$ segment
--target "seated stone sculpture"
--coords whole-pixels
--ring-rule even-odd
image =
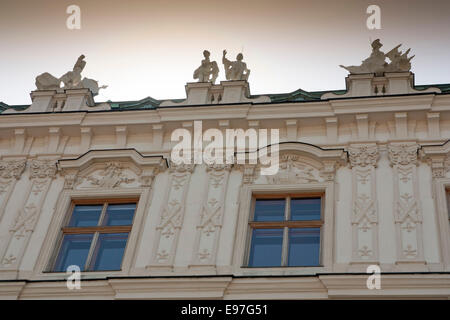
[[[97,81],[87,78],[82,78],[81,74],[86,64],[84,60],[85,56],[81,55],[77,60],[73,68],[73,70],[66,73],[59,78],[57,78],[47,72],[40,75],[36,77],[36,86],[38,90],[54,90],[61,89],[61,81],[64,85],[62,89],[77,89],[88,88],[92,92],[93,96],[97,95],[100,89],[108,88],[105,86],[99,86]]]
[[[380,49],[382,45],[379,39],[374,40],[371,45],[372,47],[372,52],[370,56],[362,62],[361,66],[347,66],[339,65],[348,71],[352,74],[377,73],[376,74],[382,73],[385,69],[386,65],[385,58],[385,54]]]
[[[210,61],[210,52],[206,50],[203,51],[204,58],[206,58],[201,61],[201,66],[199,67],[194,71],[193,78],[199,80],[199,82],[210,82],[214,84],[218,76],[219,68],[218,70],[217,62],[215,61]]]
[[[223,52],[223,57],[222,61],[224,65],[226,77],[227,80],[248,80],[249,75],[251,71],[247,68],[246,63],[243,62],[243,57],[242,53],[239,53],[236,57],[236,61],[231,61],[226,58],[227,51],[225,49]]]

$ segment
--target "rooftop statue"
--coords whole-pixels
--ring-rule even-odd
[[[247,68],[246,63],[243,62],[243,57],[242,53],[239,53],[236,57],[236,61],[231,61],[226,58],[227,51],[223,49],[223,56],[222,61],[224,65],[226,77],[227,80],[248,80],[249,75],[251,71]]]
[[[86,63],[84,60],[85,56],[81,55],[77,60],[74,66],[72,71],[70,71],[63,75],[60,79],[64,84],[64,88],[69,89],[77,89],[82,88],[81,77],[81,73],[85,67]]]
[[[339,65],[343,68],[350,72],[350,74],[357,74],[374,73],[379,76],[385,72],[406,72],[410,71],[411,67],[410,61],[414,56],[408,58],[407,56],[410,51],[410,49],[403,53],[397,49],[402,45],[399,45],[390,51],[386,54],[379,49],[383,46],[378,38],[372,42],[372,52],[370,56],[362,62],[361,66],[347,66]],[[389,64],[385,60],[386,57],[392,61]]]
[[[411,67],[411,63],[410,62],[415,56],[408,57],[408,55],[411,49],[409,49],[404,53],[403,53],[397,49],[402,45],[400,44],[386,54],[386,58],[387,56],[391,61],[391,63],[387,66],[387,70],[385,71],[391,72],[402,71],[406,72],[410,71]]]
[[[201,61],[201,66],[199,67],[194,71],[193,78],[199,80],[199,82],[210,82],[214,84],[218,76],[219,69],[216,61],[210,61],[210,52],[206,50],[203,51],[204,58],[206,58]]]
[[[73,70],[66,73],[58,79],[49,73],[44,73],[36,77],[36,86],[38,90],[56,90],[61,88],[61,81],[64,85],[63,89],[79,89],[86,88],[90,89],[93,95],[97,95],[100,89],[108,88],[105,86],[99,86],[97,81],[87,78],[82,79],[81,74],[86,64],[84,60],[85,56],[81,55],[77,60],[73,68]]]

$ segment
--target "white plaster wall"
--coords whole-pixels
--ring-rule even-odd
[[[422,207],[423,221],[424,245],[424,258],[427,263],[439,263],[439,250],[438,229],[436,223],[436,213],[434,201],[432,194],[432,180],[431,171],[428,165],[421,163],[418,168],[419,180],[419,187],[420,199]]]
[[[380,150],[380,155],[375,172],[376,180],[376,198],[378,207],[379,227],[379,262],[385,267],[384,271],[393,270],[397,259],[394,217],[394,190],[393,171],[388,158],[385,143],[394,138],[388,123],[394,121],[393,114],[386,114],[376,119],[375,138]],[[208,177],[204,166],[197,165],[192,174],[187,191],[183,223],[179,236],[173,265],[175,274],[182,274],[189,271],[189,267],[192,263],[195,236],[208,182]],[[352,230],[351,225],[352,203],[352,172],[348,165],[338,168],[336,175],[337,199],[334,208],[334,259],[333,263],[345,267],[352,259]],[[223,221],[218,244],[216,262],[218,272],[228,273],[241,263],[232,259],[235,246],[238,212],[243,203],[239,203],[242,180],[242,172],[233,167],[229,176],[226,190]],[[146,209],[142,229],[135,251],[132,273],[146,274],[146,267],[150,263],[156,232],[168,187],[168,171],[158,173],[154,180],[149,205]],[[439,230],[437,225],[435,200],[433,196],[431,169],[427,163],[421,162],[417,169],[418,174],[420,202],[423,216],[423,233],[424,259],[429,264],[438,264],[442,262],[439,252]],[[20,270],[24,276],[35,270],[41,249],[45,245],[44,241],[51,221],[55,214],[54,209],[63,188],[64,178],[57,173],[57,177],[52,183],[38,221],[33,232],[20,265]],[[332,143],[327,140],[325,122],[316,120],[310,125],[299,125],[297,129],[297,141],[331,147],[346,148],[349,142],[358,142],[357,125],[352,119],[356,117],[352,114],[345,116],[345,121],[338,121],[338,140]],[[30,184],[28,166],[18,181],[5,208],[5,213],[0,223],[0,243],[4,243],[9,237],[9,229],[23,203],[27,188]],[[162,154],[170,154],[170,148],[174,143],[170,142],[171,130],[163,132],[164,139],[162,146],[154,146],[151,126],[128,131],[126,147],[135,148],[140,152]],[[92,128],[91,149],[111,149],[118,148],[114,125],[105,125],[101,128]],[[42,130],[36,133],[28,132],[25,140],[34,137],[30,150],[25,150],[24,156],[46,155],[50,137],[42,135],[49,130]],[[64,135],[69,134],[62,157],[79,157],[81,138],[78,131],[72,128],[68,134],[61,129],[60,144],[63,140]],[[408,128],[414,138],[428,140],[428,128],[424,113],[415,116],[413,121],[408,120]],[[12,131],[0,138],[0,157],[13,153],[15,140]],[[450,137],[450,120],[440,120],[441,143]],[[280,128],[281,140],[286,140],[286,128]],[[179,128],[184,120],[181,113],[178,125],[170,124]],[[264,119],[264,126],[271,127],[270,119]],[[138,117],[144,117],[146,112],[141,112]],[[285,123],[279,119],[273,119],[279,123]],[[402,265],[394,270],[402,270]],[[0,270],[0,279],[4,276]]]
[[[338,200],[336,204],[335,224],[336,228],[335,239],[335,257],[336,263],[341,264],[347,263],[351,260],[352,240],[351,218],[352,208],[352,173],[350,168],[346,167],[338,168],[336,179],[338,183]]]

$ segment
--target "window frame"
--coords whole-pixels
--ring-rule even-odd
[[[61,234],[60,230],[64,224],[73,201],[90,201],[98,199],[135,198],[139,199],[137,205],[132,228],[129,236],[122,263],[122,270],[118,271],[95,271],[87,273],[85,277],[94,278],[103,278],[107,276],[124,276],[135,270],[141,270],[136,265],[136,261],[138,252],[142,251],[142,235],[146,227],[149,217],[147,213],[150,207],[153,206],[153,199],[157,191],[152,187],[138,187],[134,188],[123,188],[107,189],[93,188],[77,190],[78,189],[63,189],[62,193],[55,199],[54,209],[54,213],[49,216],[48,221],[48,227],[39,252],[36,252],[36,265],[33,272],[33,279],[38,280],[62,280],[67,278],[67,272],[53,272],[51,268],[57,252],[56,248],[59,244]]]
[[[126,251],[129,245],[130,236],[134,223],[135,223],[139,200],[139,197],[127,197],[123,198],[116,198],[72,199],[68,210],[66,210],[63,222],[60,228],[56,246],[55,247],[48,265],[47,272],[52,273],[59,273],[64,271],[54,270],[63,244],[64,235],[83,234],[93,234],[93,238],[90,247],[88,255],[82,272],[113,272],[122,271],[122,267]],[[102,211],[99,218],[98,224],[103,222],[109,204],[124,204],[126,203],[135,203],[136,205],[131,225],[121,226],[101,226],[101,225],[85,227],[69,227],[68,224],[69,223],[76,205],[88,205],[103,204]],[[112,234],[115,233],[128,233],[127,241],[122,258],[120,269],[116,270],[92,270],[91,265],[93,254],[96,248],[98,240],[100,234]]]
[[[259,184],[252,184],[244,185],[240,191],[239,201],[240,203],[236,224],[236,239],[233,246],[232,261],[234,271],[236,275],[260,275],[268,272],[272,275],[282,275],[286,272],[299,275],[308,274],[315,274],[319,272],[331,272],[333,265],[333,256],[336,249],[334,218],[335,204],[337,197],[334,181],[323,181],[325,182],[294,184],[281,184],[277,185]],[[265,267],[249,267],[248,262],[251,234],[248,222],[253,218],[253,196],[268,196],[273,195],[276,197],[287,193],[299,195],[323,194],[322,199],[322,216],[323,224],[321,230],[321,266],[307,266],[303,267],[289,266]]]
[[[324,224],[324,192],[304,193],[276,193],[268,194],[255,192],[257,193],[252,193],[251,210],[249,217],[247,234],[246,253],[244,262],[244,266],[248,268],[284,268],[288,267],[293,268],[322,267],[322,247],[323,243],[322,228]],[[288,242],[290,228],[320,228],[319,263],[317,266],[288,266],[289,248],[289,240]],[[283,229],[283,234],[282,253],[280,266],[271,266],[263,267],[249,266],[251,250],[252,234],[254,229]],[[320,220],[289,220],[291,217],[291,206],[290,202],[292,198],[320,198],[321,205]],[[285,201],[285,206],[284,221],[254,221],[256,200],[261,199],[281,199],[282,197]]]

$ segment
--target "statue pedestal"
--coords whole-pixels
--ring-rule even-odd
[[[186,104],[194,104],[192,105],[198,104],[200,105],[207,104],[211,103],[211,96],[210,91],[213,86],[214,86],[212,83],[208,82],[199,82],[197,83],[187,83],[185,87],[186,89],[186,96],[187,94]]]
[[[186,88],[186,92],[187,98],[181,102],[177,102],[169,100],[163,101],[160,105],[160,107],[171,106],[197,105],[220,104],[245,103],[249,102],[252,103],[259,103],[270,102],[270,98],[268,96],[250,97],[250,91],[248,82],[244,80],[240,80],[238,81],[221,81],[219,85],[214,85],[208,82],[187,83]]]
[[[27,109],[26,108],[26,112],[49,112],[53,110],[53,107],[56,102],[53,96],[60,95],[61,93],[55,90],[46,90],[44,91],[35,91],[31,92],[30,97],[31,95],[32,102],[31,106]]]
[[[54,112],[86,110],[87,107],[92,107],[95,105],[91,91],[88,89],[84,88],[82,89],[74,89],[42,90],[34,91],[30,94],[32,101],[32,103],[30,107],[22,111],[17,111],[11,108],[4,111],[3,113],[17,113],[21,112],[26,113]]]
[[[345,98],[350,97],[380,96],[389,95],[411,94],[416,93],[439,93],[442,91],[438,88],[430,88],[420,91],[414,89],[414,74],[410,72],[386,72],[381,76],[377,76],[374,74],[351,74],[346,79],[346,83],[347,93],[338,95],[333,93],[327,93],[322,95],[321,99]]]
[[[94,106],[94,102],[92,93],[89,89],[83,88],[85,89],[73,89],[65,90],[66,96],[67,97],[62,111],[77,111],[87,106],[91,107]]]
[[[244,102],[250,95],[249,85],[247,81],[243,80],[236,81],[220,81],[223,88],[223,95],[220,103],[225,103]]]

